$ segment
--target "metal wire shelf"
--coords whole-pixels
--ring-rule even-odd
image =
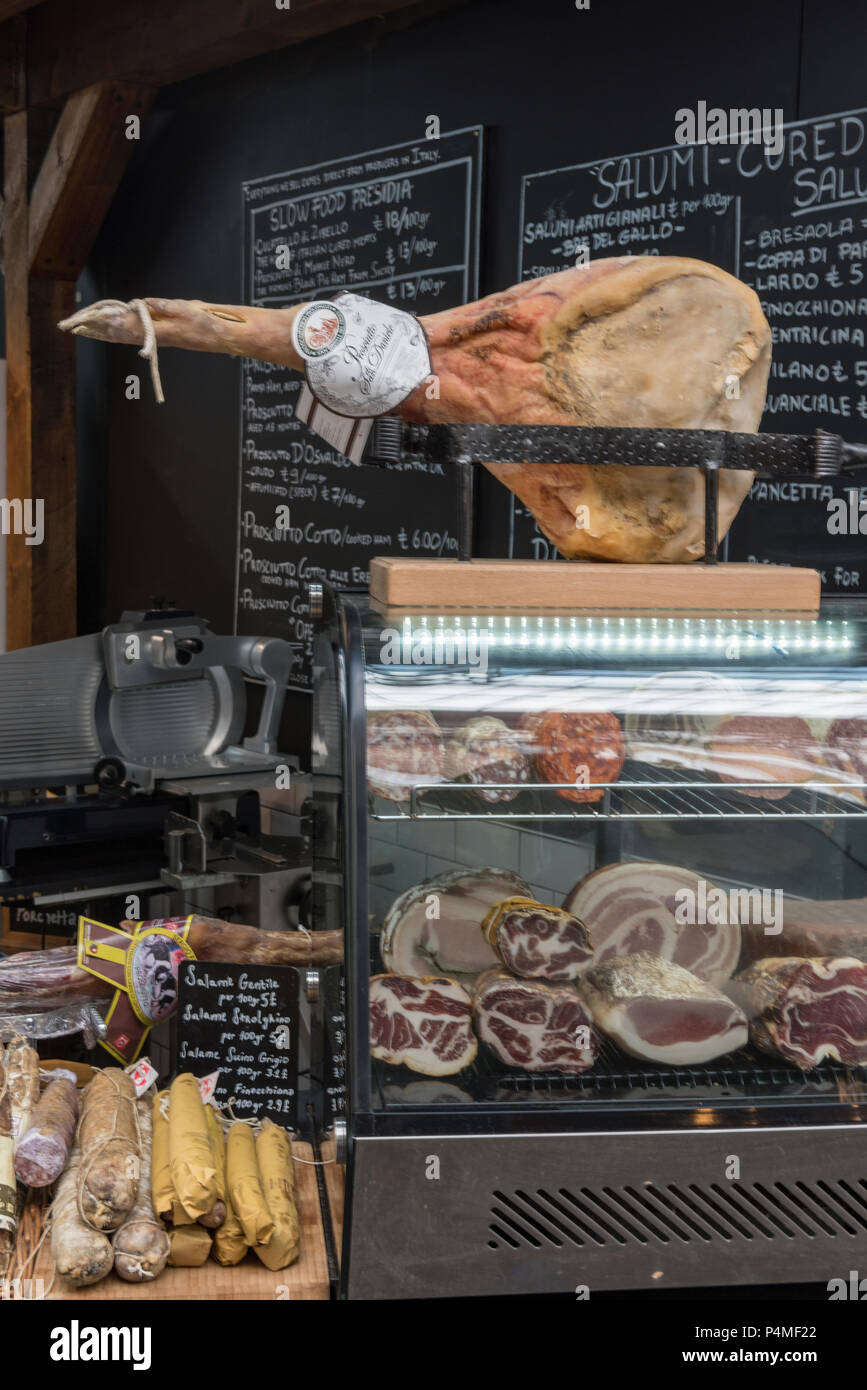
[[[484,793],[515,790],[515,784],[451,782],[412,785],[404,802],[388,803],[370,796],[370,817],[377,821],[433,820],[598,821],[795,820],[863,819],[867,816],[864,785],[851,780],[806,782],[730,781],[693,780],[688,772],[679,777],[675,770],[640,764],[641,776],[624,778],[615,783],[523,783],[512,801],[483,801]],[[558,791],[602,792],[598,801],[567,802],[557,795]],[[768,791],[785,794],[774,800],[767,798]],[[381,809],[393,803],[395,810]]]
[[[442,1078],[444,1101],[453,1087],[464,1092],[465,1102],[486,1103],[579,1101],[583,1098],[622,1104],[627,1101],[646,1105],[653,1097],[702,1105],[749,1100],[789,1100],[796,1096],[832,1096],[844,1098],[848,1087],[862,1093],[867,1086],[867,1067],[847,1067],[828,1060],[806,1073],[783,1061],[759,1056],[749,1047],[704,1065],[665,1066],[638,1062],[625,1057],[610,1043],[605,1043],[594,1067],[583,1073],[522,1072],[500,1066],[485,1050],[466,1071]],[[418,1104],[410,1098],[402,1102],[400,1091],[419,1082],[419,1074],[374,1061],[375,1087],[385,1108]]]

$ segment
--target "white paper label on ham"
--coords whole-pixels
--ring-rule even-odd
[[[307,305],[292,323],[292,342],[304,360],[307,382],[316,399],[337,414],[357,418],[373,418],[393,411],[431,372],[431,357],[425,332],[418,320],[409,313],[353,293],[341,293],[334,301],[318,301]]]
[[[714,886],[687,869],[649,861],[633,861],[610,864],[589,874],[568,893],[563,907],[587,925],[593,946],[595,965],[616,956],[647,952],[660,955],[716,986],[729,979],[737,966],[741,948],[740,925],[677,921],[684,891],[697,903],[706,899]]]

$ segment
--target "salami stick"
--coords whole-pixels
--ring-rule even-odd
[[[153,1126],[150,1099],[141,1098],[137,1103],[141,1144],[141,1174],[135,1203],[113,1237],[114,1261],[115,1273],[128,1282],[143,1283],[158,1276],[166,1264],[170,1251],[170,1241],[162,1223],[154,1213],[151,1191],[152,1140]]]
[[[112,1231],[121,1223],[132,1207],[137,1194],[141,1164],[135,1089],[129,1075],[116,1067],[97,1071],[86,1091],[78,1134],[82,1157],[79,1175],[78,1208],[80,1217],[96,1230]]]
[[[39,1060],[37,1052],[22,1038],[17,1038],[7,1047],[5,1061],[7,1083],[11,1104],[13,1142],[17,1145],[31,1124],[32,1113],[39,1099]]]
[[[94,1284],[106,1276],[112,1268],[114,1253],[110,1240],[103,1232],[94,1230],[81,1218],[78,1207],[78,1193],[82,1155],[77,1143],[73,1148],[67,1168],[60,1178],[51,1208],[51,1248],[57,1273],[77,1287]]]
[[[5,1066],[0,1061],[0,1256],[7,1257],[14,1249],[17,1226],[17,1202],[16,1183],[13,1162],[12,1113]]]
[[[78,1110],[78,1101],[75,1083],[64,1077],[59,1077],[49,1084],[34,1110],[30,1127],[17,1146],[15,1154],[15,1173],[20,1183],[32,1187],[46,1187],[58,1178],[66,1166],[74,1136]]]

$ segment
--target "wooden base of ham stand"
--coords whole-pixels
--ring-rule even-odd
[[[378,607],[424,609],[468,609],[623,610],[734,611],[815,613],[819,608],[821,589],[819,572],[810,569],[747,563],[656,565],[566,561],[470,560],[466,561],[377,557],[371,563],[370,594]]]

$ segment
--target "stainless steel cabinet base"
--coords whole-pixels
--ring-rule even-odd
[[[826,1281],[856,1270],[867,1276],[867,1129],[856,1124],[813,1128],[718,1129],[657,1132],[358,1138],[351,1160],[346,1292],[352,1299],[409,1298],[576,1292],[582,1285],[593,1291]]]

